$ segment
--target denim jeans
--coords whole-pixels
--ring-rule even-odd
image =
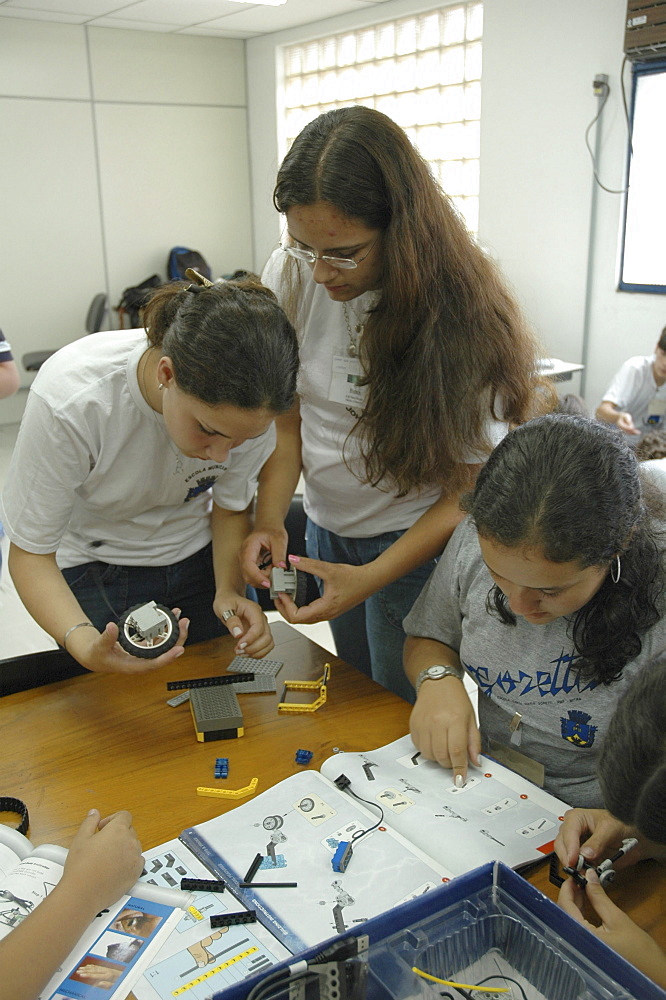
[[[413,687],[404,674],[402,659],[405,636],[402,623],[434,568],[436,560],[431,560],[371,596],[363,603],[329,622],[339,656],[375,681],[412,704],[415,699]],[[324,561],[361,565],[371,562],[402,536],[402,530],[365,538],[352,538],[340,536],[320,527],[308,518],[306,532],[307,553],[309,557]]]
[[[214,613],[212,607],[215,591],[212,557],[212,546],[209,544],[195,554],[171,566],[125,566],[92,562],[63,570],[63,575],[84,611],[98,630],[102,631],[109,621],[117,622],[121,615],[132,606],[153,600],[170,608],[180,607],[183,615],[191,620],[187,643],[195,643],[227,634],[227,630]]]

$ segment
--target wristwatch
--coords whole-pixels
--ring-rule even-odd
[[[426,668],[419,673],[414,683],[415,691],[417,695],[423,682],[427,680],[439,680],[450,675],[457,677],[458,679],[462,679],[460,671],[450,666],[438,665],[433,665]]]

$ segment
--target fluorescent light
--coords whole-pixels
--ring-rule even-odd
[[[257,5],[278,6],[286,4],[287,0],[231,0],[231,2],[244,3],[248,3],[253,5]]]

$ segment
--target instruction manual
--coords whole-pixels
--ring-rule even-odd
[[[147,885],[137,885],[113,906],[98,914],[70,954],[35,1000],[90,1000],[103,996],[109,1000],[125,996],[185,912],[179,908],[192,898],[185,894]],[[29,840],[15,829],[0,825],[0,939],[12,932],[53,890],[62,877],[67,851],[62,847],[48,844],[35,848]],[[39,949],[40,940],[34,940],[34,948]]]
[[[294,954],[335,935],[361,926],[364,921],[486,862],[497,859],[516,869],[548,855],[567,805],[486,756],[481,758],[481,768],[470,767],[465,788],[456,788],[450,771],[422,758],[408,736],[375,751],[337,754],[322,764],[321,771],[301,770],[267,791],[216,818],[185,831],[174,850],[186,868],[193,865],[192,854],[216,877],[225,880],[229,891],[220,897],[227,909],[240,903],[256,913],[257,923],[234,928],[259,962],[276,946],[251,942],[247,933],[262,925],[283,948]],[[249,879],[249,871],[259,854],[258,868]],[[209,982],[201,997],[213,992]],[[222,954],[211,948],[217,962]]]

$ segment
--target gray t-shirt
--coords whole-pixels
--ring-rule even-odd
[[[598,753],[616,704],[640,668],[653,660],[666,649],[666,627],[662,618],[643,638],[640,656],[625,666],[620,679],[606,686],[580,676],[574,667],[577,656],[569,632],[571,620],[564,617],[542,626],[531,624],[519,617],[515,626],[505,624],[486,610],[486,600],[493,583],[481,556],[477,533],[469,517],[456,528],[438,564],[403,625],[407,634],[441,641],[459,653],[463,666],[479,687],[479,717],[484,753],[490,738],[514,748],[545,766],[545,789],[574,806],[601,807],[603,803],[595,773]],[[511,744],[509,725],[516,711],[522,715],[519,745]]]

